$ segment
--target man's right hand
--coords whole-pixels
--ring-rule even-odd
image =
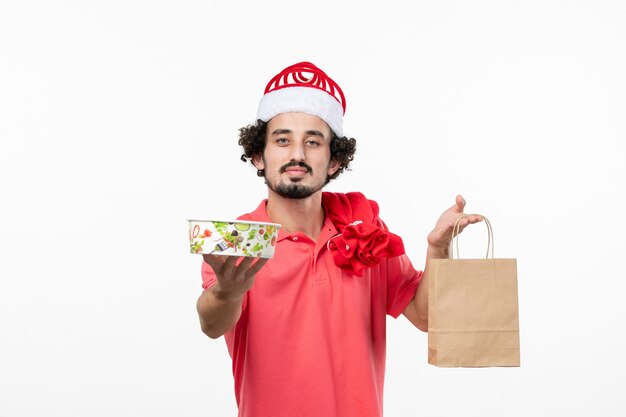
[[[266,264],[269,259],[265,258],[241,257],[218,255],[212,255],[204,254],[203,258],[211,267],[216,275],[217,281],[211,289],[216,297],[223,300],[227,300],[240,299],[252,287],[255,276],[262,267]]]
[[[256,273],[268,262],[267,258],[238,257],[219,255],[209,255],[203,254],[204,259],[212,268],[217,278],[217,282],[206,291],[202,293],[198,299],[197,306],[202,331],[209,337],[214,338],[220,337],[237,323],[241,314],[244,294],[252,287]]]

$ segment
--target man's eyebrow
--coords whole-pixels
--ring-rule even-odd
[[[317,136],[321,138],[325,138],[324,134],[320,131],[316,130],[308,130],[305,132],[307,136]],[[275,129],[271,134],[272,136],[277,135],[285,134],[289,134],[293,133],[291,130],[287,129]]]
[[[271,135],[275,135],[286,134],[292,133],[292,131],[288,129],[277,129],[273,131]]]
[[[310,130],[306,131],[306,134],[310,136],[318,136],[322,138],[326,138],[325,137],[322,132],[315,130]]]

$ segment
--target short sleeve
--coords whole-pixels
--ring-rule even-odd
[[[387,286],[387,314],[396,318],[402,313],[415,294],[423,273],[422,271],[418,271],[414,268],[407,255],[405,254],[396,257],[383,260],[382,271],[386,276]],[[389,230],[384,222],[379,217],[378,225],[388,232]]]
[[[386,267],[387,283],[387,314],[396,318],[402,313],[408,304],[413,298],[423,274],[422,271],[417,271],[412,265],[409,259],[405,254],[392,258],[386,260],[387,268]]]

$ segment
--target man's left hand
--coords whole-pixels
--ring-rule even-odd
[[[442,214],[438,220],[435,227],[428,236],[428,243],[430,247],[442,250],[447,252],[449,246],[451,241],[452,233],[454,226],[459,219],[464,215],[463,211],[466,204],[465,199],[460,195],[456,195],[456,203]],[[461,221],[457,232],[460,233],[466,226],[482,221],[484,217],[477,215],[467,215],[469,216]]]

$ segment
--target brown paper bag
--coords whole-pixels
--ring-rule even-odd
[[[430,260],[426,266],[429,281],[428,346],[428,363],[442,367],[473,367],[520,366],[517,272],[516,259],[493,259],[493,234],[490,222],[482,216],[487,227],[489,236],[486,259],[459,259],[458,250],[458,229],[463,216],[455,225],[452,236],[456,236],[457,259],[454,259],[454,238],[451,242],[451,259],[442,259]],[[491,246],[491,259],[489,259],[489,250]]]

